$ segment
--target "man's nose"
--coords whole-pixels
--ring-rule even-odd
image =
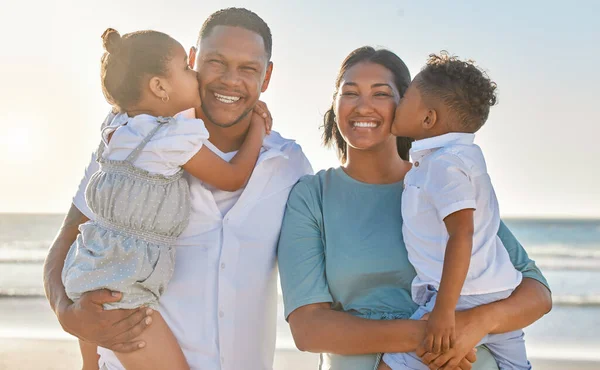
[[[234,86],[239,85],[241,81],[240,76],[237,70],[233,68],[227,68],[221,76],[221,79],[222,83],[228,86]]]

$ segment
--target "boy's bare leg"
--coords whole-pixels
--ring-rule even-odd
[[[97,346],[94,344],[80,340],[79,341],[79,345],[82,356],[83,364],[83,370],[99,370],[98,359],[99,361],[99,356],[97,353]]]
[[[175,337],[159,312],[155,312],[152,317],[152,325],[136,339],[143,340],[146,344],[145,348],[129,353],[121,353],[115,352],[118,358],[127,370],[161,370],[165,369],[176,370],[190,370],[189,366]]]

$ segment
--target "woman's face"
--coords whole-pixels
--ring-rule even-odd
[[[391,134],[391,127],[394,117],[395,109],[400,99],[400,95],[394,81],[394,77],[391,71],[379,64],[368,62],[362,62],[350,67],[342,77],[336,96],[334,109],[338,128],[342,136],[349,147],[360,150],[372,150],[393,142],[395,146],[395,138]]]

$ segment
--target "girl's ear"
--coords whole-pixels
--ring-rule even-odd
[[[148,86],[153,95],[162,100],[166,102],[169,98],[168,93],[168,85],[165,80],[159,77],[153,77],[148,81]]]
[[[422,127],[427,130],[432,129],[435,125],[437,122],[437,113],[435,109],[429,109],[422,122]]]

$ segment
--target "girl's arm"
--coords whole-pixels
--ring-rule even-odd
[[[269,132],[272,121],[267,113],[263,112],[259,114],[256,108],[252,113],[253,117],[246,137],[239,151],[230,162],[225,161],[204,145],[187,163],[182,166],[187,172],[204,182],[226,191],[235,191],[243,187],[250,177],[257,161],[265,134]]]

